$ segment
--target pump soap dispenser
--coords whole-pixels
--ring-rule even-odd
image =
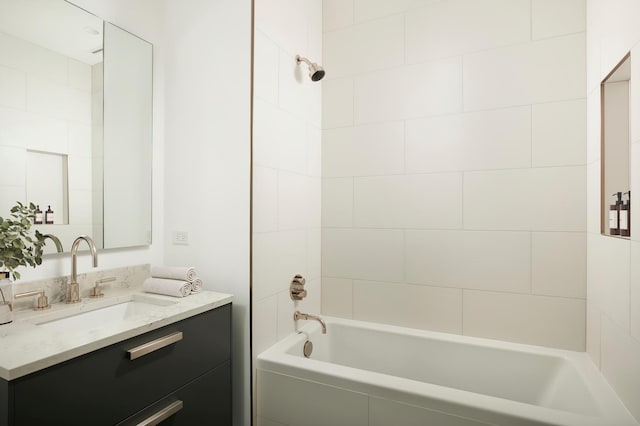
[[[619,221],[620,235],[622,236],[629,237],[631,228],[630,221],[631,218],[630,213],[630,200],[631,194],[630,196],[631,191],[628,191],[623,194],[628,195],[628,199],[620,207],[620,223]]]
[[[622,203],[623,205],[622,198],[622,192],[618,192],[611,195],[613,196],[617,196],[616,204],[610,205],[609,218],[609,225],[610,235],[620,235],[620,210]]]

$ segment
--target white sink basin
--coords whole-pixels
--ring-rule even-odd
[[[35,323],[39,326],[59,331],[68,332],[98,328],[118,321],[127,320],[135,317],[153,313],[164,307],[176,303],[170,301],[149,299],[139,300],[133,300],[127,301],[104,307],[98,307],[92,310],[86,310],[78,312],[74,312],[61,318],[51,319],[43,319]]]

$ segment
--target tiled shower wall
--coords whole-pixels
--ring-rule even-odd
[[[640,421],[640,213],[639,207],[640,203],[640,83],[640,3],[632,1],[587,0],[587,61],[588,151],[587,180],[588,224],[588,272],[587,351],[636,419]],[[600,83],[627,52],[631,52],[630,117],[631,152],[630,167],[632,195],[632,234],[630,240],[600,236]]]
[[[322,307],[324,314],[454,333],[579,350],[585,350],[586,271],[586,197],[585,0],[401,0],[325,0],[323,14],[323,62],[328,74],[323,84],[322,185]]]
[[[299,309],[305,312],[318,314],[320,310],[320,285],[321,223],[320,219],[321,173],[321,84],[310,81],[306,65],[298,66],[295,59],[297,53],[321,64],[322,46],[322,0],[257,0],[255,4],[253,144],[253,246],[252,250],[253,354],[255,356],[294,330],[293,314],[295,306],[289,295],[289,285],[295,274],[301,274],[306,278],[308,295],[307,299],[299,303]]]

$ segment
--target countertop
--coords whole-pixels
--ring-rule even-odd
[[[207,311],[232,302],[233,296],[228,294],[206,291],[180,298],[144,293],[139,287],[132,289],[113,289],[101,299],[83,299],[80,303],[71,305],[60,303],[54,304],[50,309],[43,311],[23,310],[14,312],[12,324],[0,325],[0,379],[12,380],[73,358]],[[127,319],[119,320],[92,329],[55,331],[36,324],[49,321],[75,313],[92,310],[132,300],[153,299],[161,305],[152,312],[133,316]]]

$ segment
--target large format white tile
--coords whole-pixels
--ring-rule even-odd
[[[322,277],[322,315],[334,316],[344,318],[352,318],[353,285],[353,281],[349,279]]]
[[[259,1],[255,2],[255,26],[288,53],[294,55],[299,52],[304,52],[307,47],[307,33],[310,17],[307,16],[307,12],[308,2],[295,0],[271,0],[269,1]]]
[[[599,86],[598,89],[589,93],[587,97],[587,121],[586,125],[587,137],[587,163],[591,164],[592,162],[599,161],[601,157],[602,142],[601,139],[601,100]]]
[[[464,107],[465,111],[583,98],[585,97],[585,38],[583,34],[579,34],[501,48],[467,55],[464,60]]]
[[[487,290],[493,290],[524,293],[529,293],[531,284],[531,249],[530,234],[526,232],[494,232],[463,231],[462,268],[463,287]]]
[[[640,419],[640,361],[640,342],[632,338],[622,329],[604,317],[602,327],[601,370],[604,376],[614,389],[629,411],[633,414],[636,419]]]
[[[586,163],[587,130],[586,101],[582,99],[580,100],[532,105],[532,167],[581,165]]]
[[[278,46],[261,31],[256,30],[254,36],[254,79],[253,83],[254,87],[254,95],[272,104],[277,105],[278,101],[279,79],[279,51]]]
[[[27,173],[27,151],[23,148],[8,146],[0,146],[0,156],[3,160],[3,164],[0,168],[0,181],[2,185],[13,186],[22,186],[25,184]]]
[[[323,150],[322,155],[323,177],[369,176],[376,175],[400,174],[404,172],[404,124],[400,121],[385,123],[325,130],[323,134]]]
[[[322,227],[353,227],[353,178],[327,178],[323,179],[322,194]]]
[[[633,241],[631,243],[630,266],[630,334],[640,343],[640,243]]]
[[[403,260],[403,231],[397,230],[368,230],[346,229],[324,229],[322,241],[323,246],[322,261],[323,276],[332,277],[399,282],[404,281]]]
[[[306,151],[307,157],[307,174],[310,176],[320,178],[322,175],[322,129],[313,125],[307,125],[307,147]]]
[[[291,299],[289,290],[285,290],[280,292],[275,296],[277,307],[277,340],[281,340],[289,334],[295,332],[295,322],[293,319],[295,308],[295,302]],[[309,294],[308,298],[314,297]]]
[[[254,299],[258,300],[288,289],[292,278],[297,274],[306,275],[306,257],[307,237],[305,229],[299,231],[290,231],[254,234],[253,239],[253,279]]]
[[[423,117],[432,115],[459,112],[462,110],[462,62],[460,58],[451,58],[420,64],[365,74],[357,77],[355,81],[354,111],[356,124],[398,120]]]
[[[560,35],[584,32],[586,28],[586,0],[532,0],[531,5],[532,19],[532,36],[534,40],[544,38],[555,37]]]
[[[272,296],[259,300],[254,297],[253,304],[253,349],[254,355],[258,355],[265,350],[277,342],[277,296]]]
[[[601,230],[601,166],[599,161],[591,163],[587,166],[587,232],[593,234],[600,234]],[[633,223],[633,216],[635,213],[632,209],[632,225]]]
[[[471,170],[530,167],[531,163],[531,110],[529,106],[413,120],[406,121],[406,153],[407,173],[459,170]]]
[[[455,56],[471,52],[526,42],[530,41],[530,0],[453,0],[434,3],[406,15],[406,25],[407,63],[419,63],[434,58]]]
[[[461,333],[462,327],[462,290],[458,289],[366,281],[353,281],[353,318],[360,320],[453,333]]]
[[[278,171],[274,169],[259,166],[255,166],[253,170],[253,232],[272,232],[278,230]]]
[[[573,167],[563,167],[464,173],[464,223],[466,229],[530,230],[551,231],[574,231],[583,232],[586,228],[586,170],[583,165]]]
[[[354,121],[354,83],[352,78],[345,78],[341,79],[329,79],[322,82],[322,125],[323,129],[328,129],[338,127],[343,127],[353,125]]]
[[[322,20],[323,26],[323,32],[327,32],[342,28],[347,27],[353,24],[354,7],[353,0],[322,0],[323,12]]]
[[[316,227],[318,228],[307,229],[307,264],[306,269],[307,273],[306,277],[310,280],[316,280],[321,278],[322,271],[321,270],[321,227]]]
[[[2,106],[24,110],[26,108],[27,100],[26,74],[17,70],[0,66],[0,105]]]
[[[464,288],[464,278],[462,269],[462,249],[464,245],[464,234],[459,231],[429,231],[409,230],[405,232],[406,281],[411,283]]]
[[[587,300],[586,327],[586,351],[595,365],[599,368],[601,367],[601,313],[596,304],[592,300]]]
[[[25,129],[28,129],[28,113],[24,111],[2,106],[0,104],[0,146],[22,147],[23,148],[28,147],[28,141],[31,139],[25,135]]]
[[[354,223],[356,227],[375,228],[415,228],[438,229],[460,229],[462,225],[462,175],[457,173],[386,176],[355,178],[354,185]]]
[[[306,123],[314,124],[319,127],[321,126],[322,102],[322,84],[311,81],[307,65],[303,63],[297,63],[295,54],[287,54],[280,50],[279,78],[278,89],[278,103],[281,108]],[[321,58],[311,58],[311,60],[321,62]]]
[[[586,233],[534,232],[532,236],[532,290],[534,294],[582,298],[586,297],[587,266],[586,262],[587,256]]]
[[[0,51],[4,53],[0,59],[0,64],[13,69],[22,71],[32,77],[47,81],[53,84],[66,85],[68,80],[68,58],[63,55],[46,48],[24,40],[5,34],[0,34]]]
[[[630,257],[630,241],[618,238],[613,238],[596,234],[588,234],[587,268],[588,286],[587,297],[590,302],[595,303],[604,314],[625,330],[629,331]]]
[[[0,211],[4,212],[8,212],[16,203],[16,201],[29,202],[26,196],[26,188],[24,182],[20,185],[16,186],[10,185],[0,184]]]
[[[482,337],[581,351],[585,350],[585,300],[542,296],[465,290],[463,294],[463,333],[466,335]]]
[[[67,59],[68,65],[68,84],[71,88],[88,92],[92,91],[92,70],[90,65],[84,63],[74,59],[69,58]]]
[[[361,22],[380,18],[405,12],[412,12],[422,7],[426,6],[439,0],[395,0],[391,1],[387,0],[354,0],[354,18],[355,22]]]
[[[309,220],[310,207],[307,202],[309,187],[309,178],[305,176],[293,173],[280,172],[278,180],[278,230],[297,229],[301,229],[307,227]]]
[[[404,23],[404,15],[395,15],[389,17],[357,25],[325,34],[323,40],[323,59],[325,68],[330,71],[327,78],[339,78],[381,69],[396,67],[404,63],[404,44],[405,40]]]

